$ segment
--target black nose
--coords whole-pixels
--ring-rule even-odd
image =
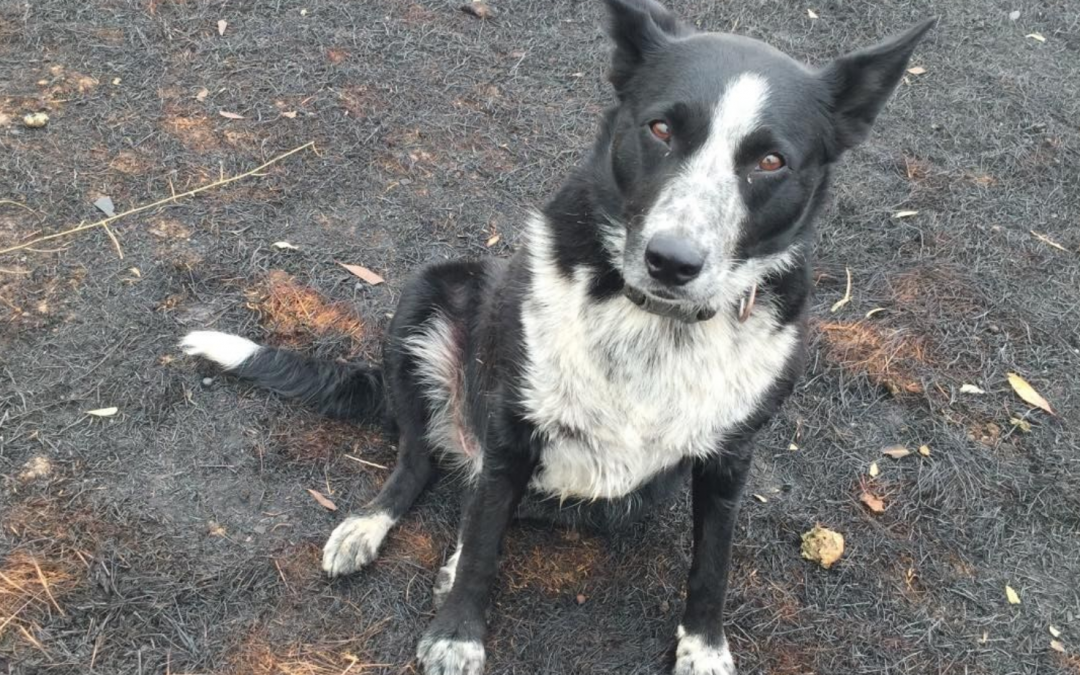
[[[698,276],[704,266],[704,257],[690,241],[675,236],[659,234],[653,237],[647,244],[645,255],[646,263],[650,276],[668,286],[682,286]]]

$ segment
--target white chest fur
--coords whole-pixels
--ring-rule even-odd
[[[780,373],[798,343],[794,327],[778,328],[772,308],[760,303],[747,322],[739,324],[731,311],[704,322],[687,326],[641,311],[623,296],[600,303],[588,298],[589,274],[582,268],[572,281],[560,275],[547,253],[543,236],[532,240],[533,291],[523,307],[523,323],[528,357],[524,404],[530,418],[546,441],[533,487],[552,496],[590,499],[623,497],[661,471],[688,457],[701,457],[716,452],[722,435],[748,418]]]

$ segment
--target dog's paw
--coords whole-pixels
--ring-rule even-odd
[[[433,603],[436,609],[440,608],[452,588],[456,577],[457,565],[461,554],[459,546],[445,564],[438,572],[433,589]]]
[[[709,645],[701,635],[688,634],[680,625],[678,635],[679,639],[676,654],[676,662],[672,675],[736,675],[735,665],[725,637],[718,645]]]
[[[425,675],[481,675],[484,667],[485,653],[482,643],[476,640],[464,640],[434,635],[424,635],[417,648],[417,656]]]
[[[323,552],[322,568],[331,577],[353,573],[376,559],[379,548],[395,521],[391,516],[383,512],[349,517],[335,528],[324,547]]]
[[[232,370],[239,366],[245,361],[259,351],[260,347],[257,343],[242,337],[215,331],[195,331],[186,335],[179,344],[180,349],[188,355],[201,357],[216,363],[226,370]]]

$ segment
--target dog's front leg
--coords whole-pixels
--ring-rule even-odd
[[[723,614],[735,525],[740,503],[750,464],[750,448],[747,441],[727,447],[722,455],[698,463],[693,470],[693,489],[694,551],[688,584],[686,606],[683,621],[678,630],[675,675],[735,675],[736,671],[724,631]]]
[[[484,663],[485,612],[496,574],[501,539],[516,507],[526,488],[535,466],[535,458],[518,451],[513,457],[486,452],[483,468],[474,492],[464,513],[452,585],[432,622],[419,643],[417,655],[426,675],[481,675]]]

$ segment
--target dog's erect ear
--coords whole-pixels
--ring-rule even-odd
[[[901,34],[872,47],[854,52],[836,60],[821,72],[821,78],[829,89],[836,133],[837,154],[864,141],[875,119],[899,82],[914,50],[927,32],[938,21],[934,18],[923,22]]]
[[[606,0],[610,17],[608,32],[615,43],[615,47],[609,79],[618,91],[629,79],[635,70],[645,59],[649,53],[659,51],[672,39],[693,32],[691,28],[680,22],[675,15],[654,0]]]

